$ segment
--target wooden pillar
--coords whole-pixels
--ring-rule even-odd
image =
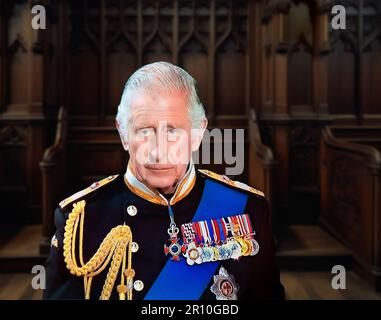
[[[262,103],[262,73],[263,71],[261,67],[263,62],[262,53],[262,26],[261,19],[262,5],[261,1],[250,1],[248,5],[248,14],[249,16],[247,20],[248,26],[248,51],[247,49],[249,72],[247,73],[249,78],[246,82],[250,87],[247,90],[248,97],[247,98],[248,115],[250,115],[250,109],[254,108],[255,112],[259,115],[261,113]]]
[[[279,212],[283,211],[283,208],[287,207],[288,196],[289,156],[289,147],[288,143],[289,137],[288,119],[289,121],[288,98],[287,92],[288,88],[287,82],[288,80],[288,55],[287,57],[288,46],[285,34],[285,18],[291,6],[290,1],[279,1],[271,6],[264,9],[264,14],[262,19],[263,25],[262,39],[264,40],[262,57],[263,61],[262,68],[262,75],[263,89],[262,94],[263,108],[261,118],[268,127],[271,127],[272,145],[278,166],[276,171],[274,195],[275,202],[274,209]],[[275,217],[277,221],[282,221],[282,217]]]
[[[11,9],[9,1],[4,0],[0,0],[0,112],[4,112],[8,103],[9,99],[9,67],[8,44],[8,21]]]
[[[287,54],[288,46],[285,39],[285,18],[291,6],[290,1],[279,1],[274,8],[272,22],[273,26],[272,30],[273,34],[273,50],[274,68],[273,72],[274,76],[273,80],[274,82],[274,113],[280,115],[284,115],[288,114],[288,97],[287,93],[288,87],[287,83],[288,77],[288,65]]]
[[[105,0],[101,0],[100,7],[100,13],[99,17],[100,21],[100,34],[99,57],[99,67],[100,65],[99,76],[100,98],[98,109],[98,125],[103,126],[105,123],[105,117],[108,103],[107,96],[108,87],[107,86],[107,49],[106,34],[107,30],[106,7]]]
[[[215,122],[215,115],[216,117],[215,110],[215,54],[216,36],[216,32],[215,28],[216,24],[216,5],[215,0],[210,0],[210,7],[209,28],[208,51],[208,85],[207,114],[209,117],[209,124],[214,126]]]
[[[318,3],[314,12],[313,21],[314,31],[314,41],[313,64],[313,77],[312,81],[313,85],[313,103],[314,111],[318,114],[328,114],[328,54],[330,49],[329,40],[329,13],[331,8],[332,7],[325,2],[323,3]]]
[[[262,38],[261,49],[262,47],[262,51],[261,58],[262,56],[261,71],[262,88],[261,93],[261,107],[260,114],[267,114],[272,113],[273,109],[273,83],[272,79],[273,74],[272,43],[272,25],[271,21],[272,17],[272,13],[271,9],[267,7],[263,9],[261,34]]]
[[[173,10],[172,31],[172,62],[176,65],[178,65],[179,61],[179,12],[178,1],[174,0],[173,1]]]

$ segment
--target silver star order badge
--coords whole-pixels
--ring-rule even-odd
[[[219,274],[218,275],[214,275],[214,282],[210,289],[216,296],[217,301],[218,300],[237,300],[237,294],[239,290],[239,286],[236,283],[233,275],[230,275],[227,271],[222,265],[219,270]]]

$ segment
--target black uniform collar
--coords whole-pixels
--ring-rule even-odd
[[[168,205],[173,205],[188,195],[192,189],[195,183],[196,177],[195,168],[193,162],[191,161],[186,172],[184,176],[178,183],[173,196],[169,199],[156,190],[150,188],[136,178],[136,176],[130,163],[128,165],[127,170],[124,176],[125,183],[130,190],[137,195],[142,198],[153,203],[167,206]]]

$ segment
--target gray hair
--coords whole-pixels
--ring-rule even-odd
[[[162,90],[166,92],[177,91],[186,91],[188,96],[188,114],[193,128],[200,128],[201,121],[205,118],[205,110],[197,94],[196,87],[196,80],[183,69],[168,62],[157,62],[145,65],[133,73],[128,80],[125,86],[117,112],[116,119],[119,125],[119,132],[121,136],[128,137],[128,132],[129,110],[131,106],[132,97],[134,93],[141,92],[151,92],[155,90]]]

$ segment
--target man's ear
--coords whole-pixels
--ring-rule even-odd
[[[118,121],[116,119],[115,125],[116,123],[116,129],[117,129],[120,136],[121,141],[124,149],[126,150],[124,151],[128,151],[129,147],[127,138],[126,137],[126,133],[122,131],[120,131],[120,125]]]
[[[192,142],[191,140],[192,146],[192,152],[194,152],[198,150],[202,141],[203,137],[204,134],[208,124],[207,118],[206,117],[201,121],[200,126],[198,129],[192,129]]]

